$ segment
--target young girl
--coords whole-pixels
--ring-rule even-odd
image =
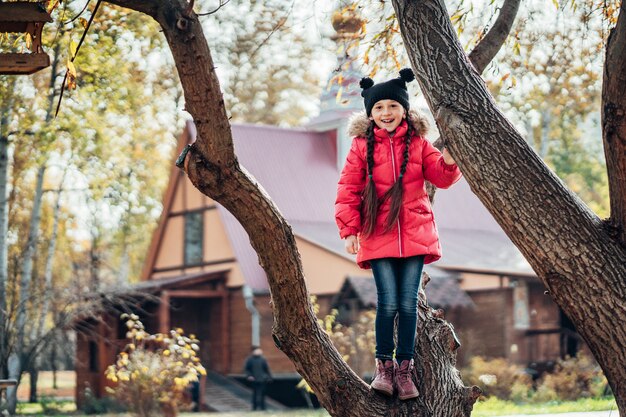
[[[363,269],[372,268],[376,284],[378,300],[375,325],[376,337],[376,369],[371,388],[392,397],[395,384],[400,400],[418,397],[418,392],[411,377],[417,321],[417,303],[423,265],[440,259],[441,251],[434,219],[424,181],[428,180],[439,188],[447,188],[459,179],[461,174],[453,159],[445,148],[442,154],[424,138],[428,126],[427,119],[410,109],[406,83],[415,79],[412,70],[407,68],[400,71],[400,77],[375,85],[371,78],[363,78],[360,83],[366,111],[351,120],[350,135],[355,136],[339,181],[335,210],[336,221],[348,253],[357,254],[357,262]],[[393,330],[395,315],[398,314],[398,345],[394,346]],[[394,347],[396,361],[393,360]]]

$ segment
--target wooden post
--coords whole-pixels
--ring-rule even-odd
[[[168,291],[164,290],[161,294],[160,300],[159,311],[159,333],[167,335],[171,329],[170,326],[170,295]]]
[[[224,375],[230,372],[230,350],[229,341],[230,337],[229,314],[229,293],[227,290],[223,290],[224,294],[221,299],[221,308],[222,340],[223,363],[221,371]]]

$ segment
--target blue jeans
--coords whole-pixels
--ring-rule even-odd
[[[376,358],[383,360],[389,360],[393,358],[394,344],[393,332],[395,315],[398,314],[398,345],[396,351],[396,358],[399,363],[404,360],[413,358],[416,331],[418,315],[417,313],[418,295],[424,263],[424,256],[416,256],[407,258],[387,258],[370,260],[377,288],[377,310],[375,326],[376,336]]]

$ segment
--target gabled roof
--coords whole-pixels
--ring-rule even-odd
[[[230,269],[224,269],[208,272],[202,272],[177,276],[153,280],[142,281],[131,286],[134,291],[142,291],[154,293],[170,289],[179,289],[186,288],[213,281],[225,280],[225,275]]]
[[[11,22],[52,22],[52,18],[42,3],[38,2],[19,1],[15,2],[0,2],[0,20]]]

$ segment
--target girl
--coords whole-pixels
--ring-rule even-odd
[[[366,113],[352,118],[349,133],[354,139],[339,180],[335,211],[336,222],[348,253],[357,254],[357,262],[361,268],[372,268],[376,284],[378,300],[375,325],[376,337],[376,371],[370,387],[391,397],[396,386],[400,400],[418,397],[418,392],[412,378],[414,345],[416,336],[418,295],[423,265],[440,259],[441,251],[436,227],[424,181],[428,180],[439,188],[447,188],[459,179],[461,174],[455,162],[446,149],[441,153],[424,138],[428,127],[426,119],[410,108],[406,83],[415,79],[411,69],[400,70],[400,77],[375,85],[371,78],[363,78],[360,82]],[[398,314],[398,345],[394,346],[393,330],[395,315]],[[396,361],[393,360],[394,347]]]

